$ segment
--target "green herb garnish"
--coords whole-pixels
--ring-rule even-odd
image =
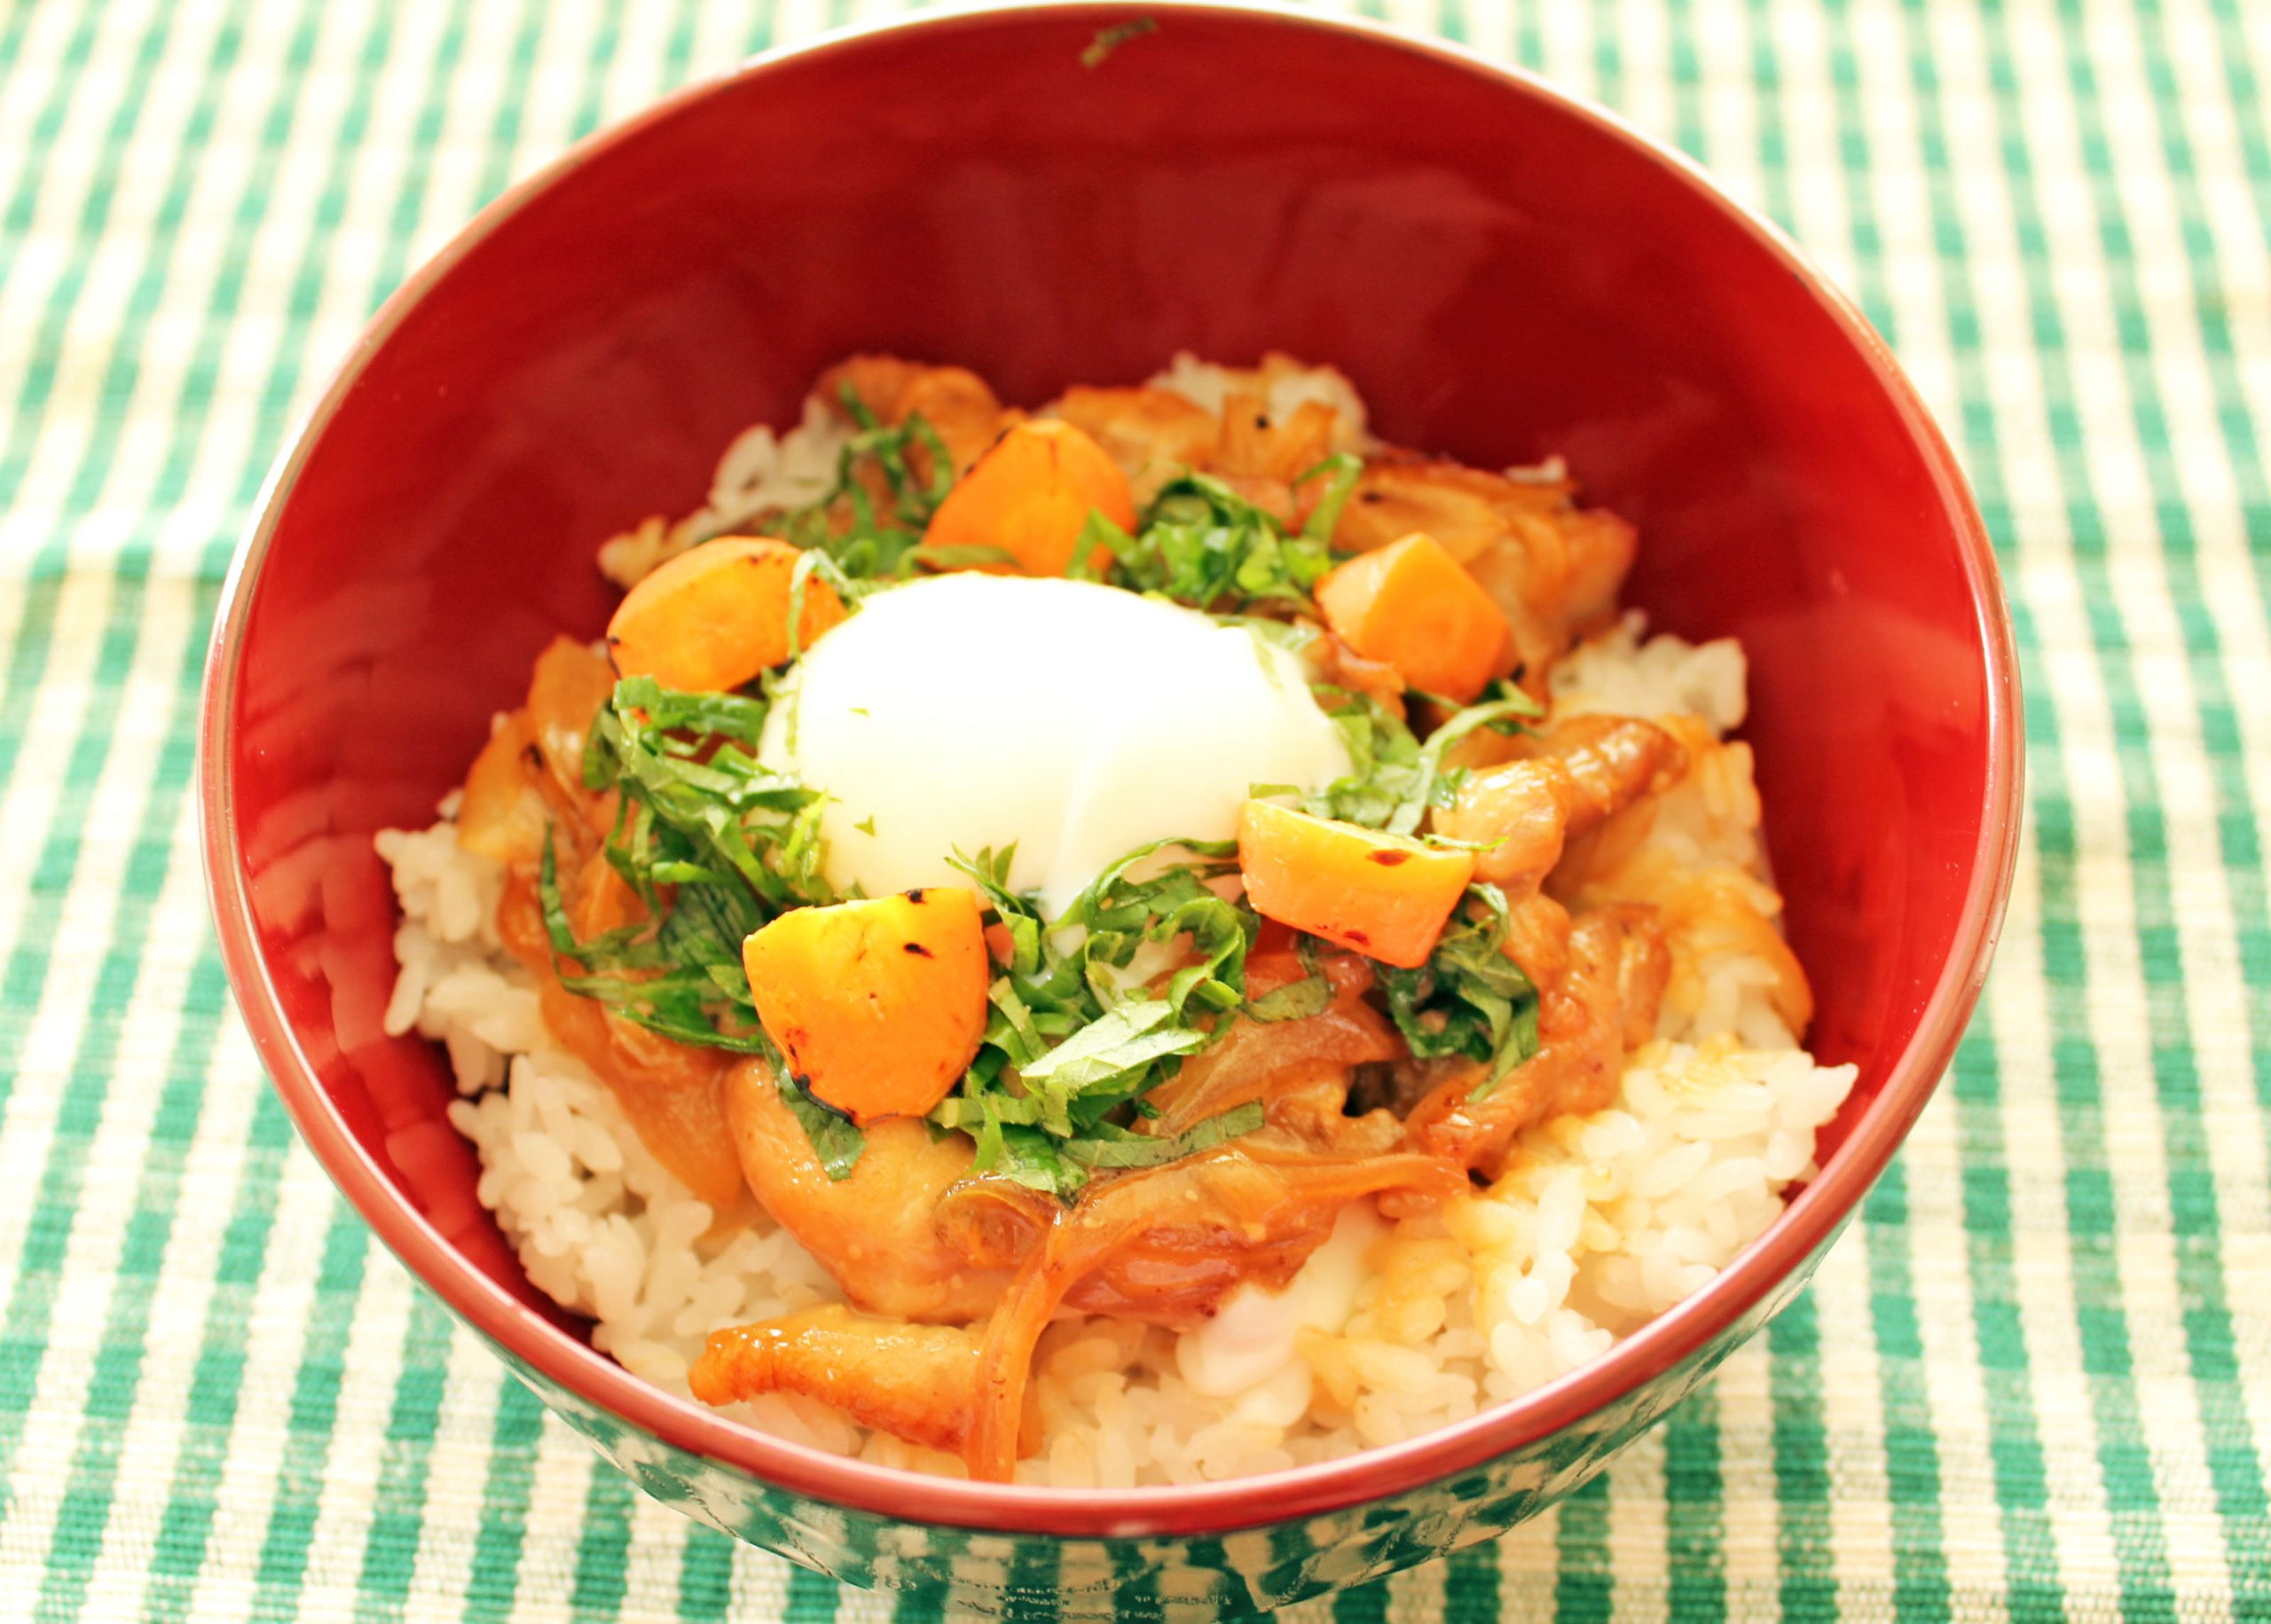
[[[1111,550],[1114,583],[1198,608],[1246,614],[1259,609],[1313,610],[1312,589],[1332,565],[1328,537],[1362,468],[1358,459],[1339,455],[1301,477],[1329,482],[1303,529],[1290,532],[1272,515],[1213,476],[1189,471],[1167,483],[1151,503],[1132,536],[1095,513],[1074,549],[1071,575],[1080,576],[1097,545]]]
[[[1481,1099],[1515,1066],[1534,1055],[1539,1047],[1537,992],[1527,976],[1503,951],[1510,926],[1509,904],[1497,886],[1480,883],[1470,886],[1458,914],[1446,929],[1426,964],[1411,970],[1380,965],[1376,972],[1392,1016],[1416,1058],[1462,1055],[1489,1067],[1472,1096]]]
[[[819,1101],[796,1079],[790,1077],[776,1055],[773,1062],[780,1097],[802,1126],[829,1179],[837,1181],[850,1175],[864,1148],[864,1134],[848,1118]]]
[[[1443,756],[1453,742],[1481,728],[1514,732],[1522,721],[1543,714],[1537,703],[1520,689],[1504,682],[1495,684],[1481,701],[1455,711],[1421,743],[1405,722],[1369,694],[1318,686],[1318,700],[1339,730],[1353,763],[1351,773],[1303,800],[1303,811],[1399,835],[1411,835],[1427,812],[1451,805],[1466,776],[1464,769],[1443,767]]]
[[[934,1124],[971,1134],[978,1144],[974,1170],[997,1173],[1069,1199],[1098,1168],[1144,1165],[1130,1157],[1173,1157],[1172,1142],[1134,1133],[1109,1120],[1121,1107],[1135,1106],[1188,1056],[1209,1045],[1243,1001],[1245,957],[1260,922],[1251,910],[1217,897],[1206,883],[1235,869],[1235,843],[1160,841],[1138,848],[1109,867],[1056,920],[1044,922],[1032,899],[1008,889],[1014,851],[956,857],[1010,934],[1010,953],[989,991],[991,1012],[981,1050],[960,1088],[931,1114]],[[1141,950],[1188,936],[1193,956],[1156,986],[1123,985]],[[1140,880],[1129,871],[1177,845],[1192,855]]]
[[[1094,69],[1098,67],[1117,50],[1130,40],[1157,32],[1159,25],[1151,17],[1139,17],[1097,29],[1089,44],[1080,51],[1080,60],[1084,68]]]
[[[601,854],[644,904],[650,919],[581,940],[575,935],[559,890],[550,837],[539,876],[539,898],[551,945],[558,957],[581,968],[561,977],[568,990],[601,1000],[617,1015],[678,1040],[748,1053],[765,1053],[741,960],[745,937],[785,908],[836,899],[820,874],[819,794],[762,765],[755,753],[766,705],[745,695],[677,692],[640,676],[622,680],[593,719],[582,757],[585,787],[619,794],[617,814]]]
[[[915,572],[915,556],[930,520],[955,482],[955,460],[932,427],[917,412],[897,426],[884,426],[846,382],[838,397],[857,428],[840,452],[835,484],[816,501],[781,515],[768,527],[796,545],[827,555],[853,585],[852,591],[900,579]],[[921,470],[913,453],[923,452]],[[882,485],[881,500],[872,484]]]

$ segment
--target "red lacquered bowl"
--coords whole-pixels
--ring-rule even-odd
[[[206,681],[199,773],[207,856],[226,964],[253,1036],[309,1144],[385,1242],[546,1400],[650,1492],[733,1534],[845,1579],[1012,1612],[1240,1612],[1342,1586],[1498,1533],[1579,1485],[1795,1293],[1892,1154],[1949,1061],[1986,969],[2016,843],[2020,758],[2016,663],[1990,547],[1950,452],[1874,333],[1788,246],[1677,158],[1531,78],[1371,28],[1256,8],[1054,6],[955,15],[876,29],[764,59],[588,142],[491,208],[383,309],[280,463],[225,592]],[[445,1122],[446,1068],[423,1044],[382,1035],[394,917],[372,831],[428,821],[553,632],[597,633],[609,608],[592,549],[646,514],[694,506],[721,446],[750,421],[787,422],[820,366],[861,348],[969,364],[1025,404],[1075,381],[1136,381],[1180,347],[1234,361],[1277,347],[1348,370],[1388,438],[1495,466],[1558,453],[1644,537],[1630,596],[1670,631],[1741,637],[1753,662],[1752,741],[1790,934],[1819,994],[1812,1047],[1861,1074],[1816,1181],[1712,1286],[1588,1368],[1520,1401],[1406,1444],[1301,1471],[1195,1487],[1080,1494],[915,1479],[778,1442],[637,1383],[534,1293],[475,1195],[475,1158]],[[1091,67],[1082,57],[1101,29],[1142,15],[1158,22]]]

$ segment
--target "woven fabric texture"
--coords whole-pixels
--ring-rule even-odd
[[[1851,287],[1912,370],[1971,471],[2011,589],[2028,693],[2030,813],[2000,961],[1953,1074],[1809,1295],[1601,1480],[1497,1544],[1296,1612],[1301,1619],[2271,1617],[2271,932],[2263,859],[2271,801],[2271,4],[2231,0],[1395,0],[1372,12],[1544,70],[1701,159]],[[295,1141],[232,1010],[205,913],[187,786],[202,645],[230,551],[292,420],[380,299],[488,198],[591,129],[750,51],[892,6],[815,0],[0,0],[0,1613],[11,1618],[876,1619],[892,1609],[683,1521],[602,1468],[382,1252]]]

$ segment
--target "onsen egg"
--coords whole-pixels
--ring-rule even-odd
[[[1015,848],[1010,888],[1037,892],[1052,917],[1113,861],[1151,840],[1232,838],[1240,805],[1255,786],[1318,788],[1351,770],[1341,735],[1314,700],[1300,662],[1287,650],[1245,628],[1117,588],[1071,580],[958,573],[918,580],[878,592],[817,643],[782,685],[761,739],[762,759],[829,796],[821,818],[829,883],[874,895],[924,885],[967,883],[947,859]]]

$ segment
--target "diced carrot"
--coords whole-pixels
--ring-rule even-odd
[[[1066,421],[1039,419],[1014,425],[949,492],[931,518],[924,541],[929,548],[991,547],[1007,552],[1024,572],[1040,576],[1064,575],[1091,510],[1100,513],[1125,530],[1132,529],[1136,519],[1127,478],[1093,438]],[[1100,569],[1110,555],[1099,547],[1091,566]],[[1010,565],[980,566],[1004,571]]]
[[[735,537],[705,543],[664,563],[632,589],[609,622],[607,641],[615,666],[623,675],[649,675],[668,687],[718,692],[735,687],[788,659],[792,653],[789,628],[794,572],[802,552],[790,544],[772,538]],[[797,640],[799,652],[843,619],[845,608],[834,589],[815,575],[807,577]]]
[[[1360,655],[1392,664],[1411,686],[1464,702],[1473,698],[1501,669],[1510,644],[1507,623],[1491,598],[1446,549],[1425,533],[1416,532],[1382,549],[1360,554],[1332,569],[1317,584],[1314,594],[1329,628]]]
[[[1247,800],[1241,809],[1238,834],[1239,860],[1248,903],[1265,917],[1318,936],[1390,965],[1414,969],[1426,961],[1470,880],[1475,861],[1473,852],[1431,848],[1418,841],[1314,816],[1267,801]]]
[[[862,1125],[884,1117],[922,1115],[946,1095],[975,1057],[986,1022],[989,964],[977,894],[965,888],[935,887],[885,897],[800,909],[782,915],[746,938],[743,957],[760,1023],[805,1091]]]

